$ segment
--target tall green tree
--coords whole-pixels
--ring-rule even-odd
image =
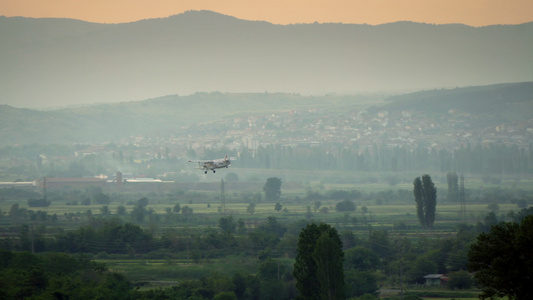
[[[265,193],[265,198],[266,200],[275,201],[279,200],[281,196],[281,188],[282,182],[280,178],[275,177],[272,177],[268,178],[263,188],[263,190]]]
[[[247,207],[247,212],[251,214],[254,214],[255,210],[256,204],[255,202],[251,202]]]
[[[432,228],[435,220],[437,195],[437,190],[433,183],[431,177],[426,174],[421,177],[416,177],[413,183],[414,186],[413,191],[417,209],[417,215],[420,223],[423,228],[428,229]]]
[[[133,217],[135,221],[139,223],[143,223],[145,219],[145,217],[148,213],[148,212],[145,208],[145,207],[139,204],[134,207],[134,208],[131,212],[131,216]]]
[[[294,266],[294,277],[297,279],[296,286],[300,294],[299,299],[345,299],[345,290],[343,264],[344,256],[342,249],[342,242],[335,228],[323,223],[319,224],[311,223],[300,232],[298,243],[298,250]]]
[[[533,299],[533,290],[531,287],[533,264],[533,257],[530,250],[533,249],[533,215],[528,215],[522,220],[520,224],[508,222],[502,222],[496,225],[492,226],[489,233],[481,233],[477,238],[475,243],[471,245],[468,255],[469,260],[468,267],[469,271],[476,272],[474,276],[481,287],[483,292],[480,296],[484,299],[492,299],[496,296],[501,297],[507,296],[510,300],[519,299]]]
[[[425,213],[424,209],[423,192],[422,182],[420,178],[421,177],[416,177],[413,183],[414,186],[413,191],[416,204],[417,216],[422,227],[425,227]]]
[[[218,221],[218,226],[224,234],[224,235],[229,236],[233,234],[236,230],[237,226],[237,222],[234,220],[233,216],[224,216],[226,217],[221,217]]]

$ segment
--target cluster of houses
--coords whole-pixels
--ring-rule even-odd
[[[533,138],[533,118],[527,122],[512,125],[506,124],[481,128],[474,125],[479,117],[451,109],[447,114],[437,118],[412,111],[403,111],[393,112],[385,111],[371,112],[362,110],[349,112],[339,116],[331,117],[325,113],[312,109],[305,111],[289,111],[284,113],[257,115],[230,119],[202,125],[194,125],[195,130],[199,130],[212,133],[202,137],[202,141],[176,136],[177,140],[187,142],[191,145],[197,143],[199,147],[215,147],[224,145],[224,140],[232,140],[230,146],[235,148],[244,147],[255,149],[260,146],[273,144],[290,145],[326,145],[330,144],[350,146],[356,143],[360,147],[382,144],[393,147],[398,145],[415,147],[422,142],[430,147],[439,148],[454,149],[469,142],[472,144],[480,142],[488,143],[496,141],[529,148],[529,143]],[[187,128],[184,132],[190,132]]]

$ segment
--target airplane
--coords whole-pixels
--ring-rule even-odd
[[[214,173],[216,172],[216,169],[224,168],[228,168],[231,164],[231,160],[235,160],[236,159],[232,157],[230,158],[226,155],[225,157],[221,159],[209,160],[201,160],[195,161],[189,160],[189,162],[194,162],[198,163],[198,169],[204,170],[205,174],[210,170]]]

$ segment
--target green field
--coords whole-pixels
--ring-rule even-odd
[[[496,186],[483,184],[481,180],[470,180],[469,185],[465,219],[460,215],[461,205],[457,202],[447,201],[446,196],[437,195],[436,221],[432,230],[424,230],[420,227],[412,194],[412,183],[399,183],[394,186],[379,183],[365,184],[345,184],[323,183],[319,181],[299,182],[285,182],[280,200],[281,210],[275,211],[275,202],[256,201],[254,213],[247,211],[254,195],[262,194],[261,184],[252,183],[250,188],[232,189],[228,183],[224,193],[225,203],[224,208],[221,200],[220,183],[213,183],[214,188],[204,190],[192,189],[181,190],[170,185],[160,188],[140,188],[127,186],[120,190],[113,187],[103,188],[103,193],[110,195],[111,202],[107,205],[96,204],[82,205],[78,202],[73,206],[73,197],[85,191],[50,191],[51,206],[44,208],[29,208],[26,199],[3,198],[0,205],[3,216],[0,220],[0,227],[4,232],[4,238],[16,237],[22,223],[10,216],[12,208],[17,203],[20,208],[35,212],[44,212],[49,216],[55,215],[55,220],[45,222],[35,219],[29,223],[31,230],[39,228],[49,237],[90,224],[95,224],[95,220],[119,218],[124,222],[136,223],[153,234],[154,238],[159,238],[170,230],[175,230],[180,238],[190,234],[202,238],[208,231],[217,232],[219,219],[226,216],[243,221],[248,232],[252,231],[272,216],[289,227],[302,220],[330,223],[341,232],[350,231],[360,242],[367,240],[371,230],[385,230],[392,241],[405,238],[416,244],[422,239],[438,241],[455,237],[458,224],[464,223],[475,226],[483,222],[490,211],[489,204],[497,200],[496,217],[506,221],[510,212],[520,210],[510,199],[516,196],[514,191],[520,190],[526,198],[531,190],[531,182],[523,181]],[[147,254],[121,254],[93,253],[92,258],[104,264],[111,270],[124,275],[142,290],[178,285],[183,280],[230,276],[237,273],[256,274],[262,262],[257,258],[258,252],[254,250],[225,254],[221,257],[206,250],[200,254],[183,250],[173,252],[169,249]],[[349,212],[337,212],[336,205],[341,199],[330,199],[324,196],[329,192],[339,190],[349,191],[356,190],[361,192],[361,197],[354,200],[357,210]],[[439,299],[474,299],[479,291],[457,292],[438,289]],[[132,214],[138,200],[143,197],[149,198],[146,208],[149,213],[143,223],[137,223]],[[398,277],[389,278],[382,274],[379,280],[382,289],[392,291],[391,296],[398,293]],[[407,285],[403,287],[425,299],[438,298],[426,295],[427,290]],[[186,216],[181,213],[169,212],[179,203],[182,209],[187,205],[194,213]],[[292,268],[294,257],[277,257],[288,271]],[[327,213],[315,208],[316,199],[307,199],[310,193],[320,194],[320,209],[327,208]],[[446,190],[446,186],[440,181],[435,184],[439,194]],[[115,214],[120,206],[126,207],[126,214],[121,216]],[[247,238],[246,234],[235,234],[241,241]],[[110,214],[101,215],[104,205]],[[287,171],[284,176],[290,177],[295,174]],[[492,200],[484,199],[485,195],[492,195]],[[280,248],[288,253],[294,250]]]

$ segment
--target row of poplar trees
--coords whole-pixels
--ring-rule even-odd
[[[425,229],[431,229],[435,221],[436,211],[437,190],[429,175],[426,174],[421,177],[416,177],[413,183],[414,187],[413,191],[416,204],[417,216],[421,225]]]

